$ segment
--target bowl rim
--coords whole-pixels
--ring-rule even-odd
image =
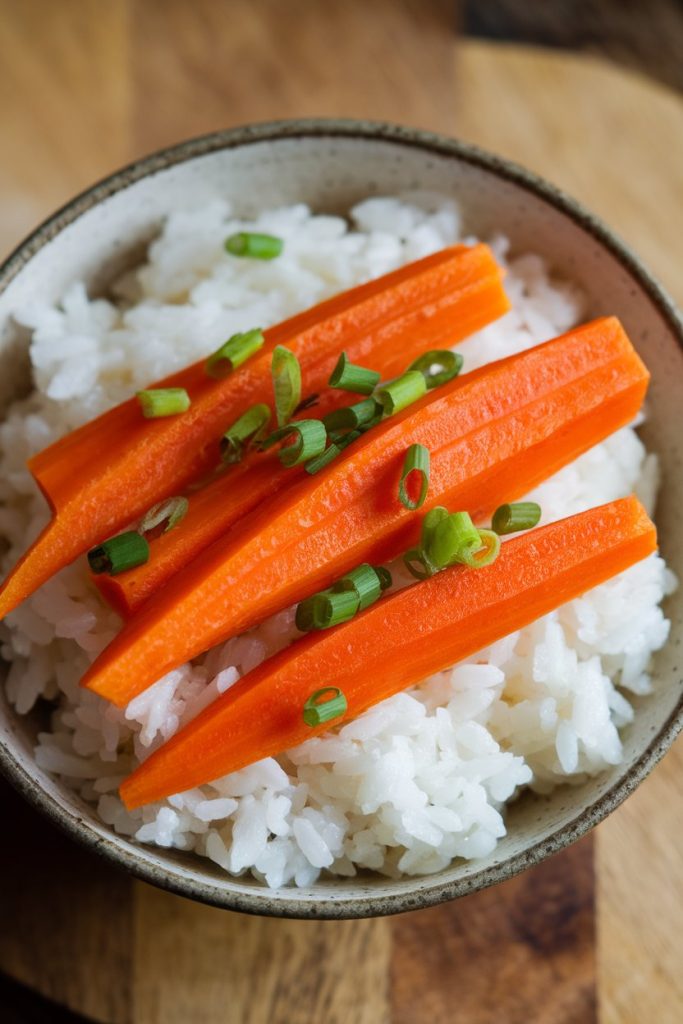
[[[324,894],[294,899],[265,888],[258,892],[238,890],[239,880],[225,876],[228,884],[201,879],[181,865],[160,866],[154,862],[152,849],[133,848],[129,839],[112,833],[104,835],[77,813],[60,806],[29,773],[0,738],[0,772],[35,807],[62,830],[118,868],[167,891],[224,909],[276,917],[334,919],[380,916],[429,907],[491,886],[535,865],[582,837],[624,801],[663,757],[683,728],[683,697],[631,768],[602,797],[550,834],[517,855],[458,879],[446,881],[415,879],[417,890],[338,897]],[[353,119],[307,118],[248,124],[192,138],[138,159],[93,184],[57,210],[24,239],[0,265],[0,295],[40,249],[84,213],[131,184],[162,170],[214,152],[261,143],[300,138],[356,139],[412,147],[434,155],[451,157],[515,184],[570,218],[608,250],[646,293],[683,350],[683,321],[670,297],[624,241],[578,201],[537,174],[508,159],[493,154],[473,144],[432,132],[387,123]]]

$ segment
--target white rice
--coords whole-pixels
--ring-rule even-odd
[[[1,655],[11,663],[6,687],[17,712],[28,713],[40,696],[55,702],[50,731],[39,736],[35,760],[96,806],[98,815],[118,832],[160,846],[193,850],[235,875],[248,871],[271,887],[313,884],[322,871],[349,876],[364,868],[394,876],[435,872],[454,859],[488,855],[505,832],[504,808],[526,785],[543,793],[562,783],[575,783],[621,761],[620,729],[634,717],[628,694],[647,694],[653,686],[647,669],[653,652],[666,642],[669,625],[658,605],[675,580],[656,555],[540,620],[416,688],[387,700],[337,731],[214,782],[129,814],[116,796],[117,785],[135,764],[255,665],[295,636],[291,610],[164,677],[121,712],[78,686],[79,677],[117,630],[118,621],[90,586],[83,558],[50,581],[0,626]],[[13,406],[0,430],[0,533],[8,542],[2,569],[8,569],[46,522],[47,509],[24,465],[31,454],[151,381],[207,353],[234,331],[272,324],[332,294],[460,239],[458,207],[441,197],[366,200],[353,210],[350,219],[313,215],[304,205],[264,212],[254,223],[235,220],[225,202],[171,214],[144,267],[120,282],[117,303],[89,299],[82,283],[72,285],[58,309],[36,302],[18,316],[33,332],[31,353],[37,390]],[[582,298],[571,285],[551,279],[543,259],[531,254],[509,260],[507,286],[514,310],[462,346],[466,370],[553,337],[582,317]],[[647,454],[634,429],[627,427],[577,460],[535,491],[548,521],[636,491],[652,511],[657,487],[657,456]],[[269,231],[286,239],[283,257],[267,263],[227,257],[221,244],[228,233],[244,228]],[[500,261],[506,264],[506,239],[489,239]],[[325,682],[323,666],[311,689]]]

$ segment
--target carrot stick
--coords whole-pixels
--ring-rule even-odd
[[[155,593],[198,555],[262,502],[283,488],[301,479],[303,467],[286,468],[270,453],[226,472],[197,491],[187,495],[189,502],[188,510],[179,527],[150,539],[150,558],[146,563],[116,576],[101,574],[92,576],[93,581],[109,604],[124,618],[130,617]]]
[[[400,504],[396,493],[407,446],[420,442],[431,452],[431,476],[425,511],[437,504],[470,511],[476,518],[488,514],[501,502],[515,499],[635,416],[646,390],[648,375],[617,319],[606,317],[538,347],[490,365],[451,382],[368,433],[328,467],[328,471],[301,481],[262,505],[229,535],[213,544],[142,607],[92,665],[82,684],[121,706],[174,667],[328,585],[361,562],[378,563],[408,549],[417,540],[420,518]]]
[[[329,724],[311,728],[302,721],[304,703],[320,685],[341,688],[349,704],[344,718],[353,718],[380,701],[473,654],[627,568],[656,549],[656,531],[636,497],[628,497],[544,527],[506,542],[497,561],[484,569],[453,568],[380,601],[344,625],[300,640],[251,671],[150,757],[121,785],[121,796],[129,809],[205,783],[266,757],[277,755],[328,729]]]
[[[155,387],[184,387],[193,402],[185,414],[147,421],[133,398],[82,427],[36,456],[29,465],[55,516],[0,589],[0,619],[63,566],[97,542],[127,526],[160,499],[177,494],[217,463],[219,435],[252,403],[270,401],[270,357],[274,345],[287,345],[300,359],[306,387],[311,393],[323,388],[341,350],[346,350],[352,362],[370,365],[389,377],[400,372],[406,363],[430,348],[451,346],[508,310],[500,270],[486,245],[452,247],[333,298],[265,332],[266,342],[261,351],[227,379],[215,380],[206,375],[202,361],[158,383]],[[342,393],[329,391],[324,400],[328,408],[346,400]]]

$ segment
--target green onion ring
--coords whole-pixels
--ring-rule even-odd
[[[313,692],[304,704],[303,715],[304,722],[311,727],[315,727],[342,716],[346,713],[348,706],[346,698],[341,689],[334,687],[326,687]]]
[[[149,558],[150,551],[148,541],[136,531],[129,531],[111,538],[100,545],[90,550],[87,557],[91,571],[95,574],[107,573],[114,575],[136,567],[147,562]]]
[[[263,333],[260,329],[256,328],[246,332],[234,334],[215,351],[206,361],[204,365],[205,373],[215,379],[222,379],[228,376],[259,350],[261,349],[265,341]]]
[[[416,443],[411,445],[406,452],[400,480],[398,493],[399,499],[403,506],[412,511],[419,509],[424,504],[428,491],[430,472],[430,452],[424,445]],[[409,494],[409,490],[412,474],[417,474],[420,481],[419,493],[415,499]]]
[[[448,350],[432,350],[419,357],[410,364],[408,371],[420,371],[425,377],[427,391],[449,382],[459,374],[463,364],[463,357],[458,353]]]
[[[492,518],[492,529],[499,535],[505,535],[534,528],[540,520],[542,512],[541,507],[535,502],[519,502],[517,503],[505,504],[497,508]]]

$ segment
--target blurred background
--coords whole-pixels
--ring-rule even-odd
[[[321,115],[390,120],[462,137],[521,162],[583,200],[624,237],[682,304],[683,228],[683,3],[666,0],[252,0],[0,0],[0,254],[6,254],[40,220],[91,182],[140,155],[190,136],[255,120]],[[487,1024],[494,1021],[560,1024],[679,1022],[683,1005],[680,939],[683,868],[677,844],[677,824],[683,819],[680,743],[636,794],[590,837],[521,879],[452,905],[388,921],[325,923],[254,920],[188,903],[122,877],[62,839],[3,785],[0,806],[20,825],[21,840],[4,841],[0,850],[0,1016],[4,1022],[90,1020],[127,1024],[192,1022],[250,1024]]]

